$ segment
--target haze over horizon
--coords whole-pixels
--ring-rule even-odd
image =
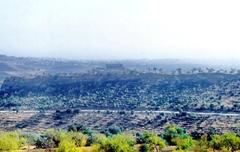
[[[102,1],[94,0],[85,1],[81,0],[20,0],[12,0],[10,1],[0,1],[0,54],[16,56],[47,57],[73,59],[155,59],[166,58],[195,59],[200,58],[211,59],[240,59],[240,22],[238,19],[240,2],[236,0],[204,0],[200,1],[186,0],[179,1],[177,0],[161,1],[157,0],[123,0],[119,1],[105,0]]]

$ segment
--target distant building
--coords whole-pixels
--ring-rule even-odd
[[[109,70],[124,70],[125,69],[123,65],[121,64],[116,63],[114,64],[106,64],[106,69]]]

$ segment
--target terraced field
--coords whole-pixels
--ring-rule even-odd
[[[240,132],[240,117],[237,115],[226,115],[208,114],[204,115],[201,113],[191,113],[183,114],[166,112],[152,111],[114,111],[104,110],[100,111],[94,110],[83,110],[78,113],[72,113],[49,111],[45,112],[29,111],[21,111],[17,113],[9,111],[1,112],[0,115],[0,130],[11,130],[20,129],[24,131],[37,132],[46,130],[50,128],[66,128],[70,125],[76,123],[81,124],[91,129],[96,131],[100,131],[105,129],[110,126],[114,125],[122,127],[126,131],[133,131],[152,130],[157,132],[161,132],[164,126],[170,123],[174,123],[187,129],[190,133],[199,132],[197,133],[208,132],[213,129],[218,132],[227,132],[229,131]]]

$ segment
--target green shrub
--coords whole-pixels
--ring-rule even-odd
[[[119,135],[114,135],[111,137],[100,136],[98,139],[98,149],[95,151],[102,152],[136,152],[136,149],[134,148],[135,142],[136,144],[134,137],[132,135],[122,134],[117,134]]]
[[[235,151],[240,150],[240,137],[239,137],[234,133],[226,133],[220,136],[221,135],[215,135],[213,136],[211,142],[210,140],[210,145],[214,150],[218,150],[225,149],[229,151]]]
[[[201,136],[200,140],[195,141],[195,145],[193,150],[199,152],[208,152],[209,150],[209,145],[208,136],[209,135],[205,134]]]
[[[26,141],[25,138],[23,138],[19,132],[0,132],[0,151],[11,151],[18,150],[23,146]]]
[[[74,140],[68,137],[64,137],[66,138],[63,138],[59,144],[59,146],[57,150],[57,152],[76,152],[80,151],[79,148],[78,150]]]
[[[221,143],[222,147],[223,147],[229,150],[229,151],[233,151],[240,150],[240,139],[236,134],[232,133],[226,133],[221,136],[222,140],[221,138]]]
[[[149,152],[153,152],[157,151],[157,152],[161,150],[165,147],[165,144],[164,140],[163,140],[155,134],[150,132],[144,132],[143,135],[143,143],[144,143],[142,147],[141,146],[141,151]]]
[[[110,136],[118,134],[122,132],[123,130],[121,127],[113,125],[113,126],[108,127],[106,130],[105,129],[103,133],[108,136]]]
[[[79,147],[85,146],[87,142],[87,138],[88,140],[87,136],[79,132],[70,132],[68,133],[70,137],[73,141],[74,141],[76,146]]]
[[[176,144],[177,148],[177,150],[186,150],[190,149],[193,145],[193,140],[191,136],[187,135],[182,135],[184,136],[175,137],[177,138],[173,139]]]
[[[87,127],[81,124],[75,123],[73,124],[68,126],[68,131],[76,132],[80,132],[87,135],[91,135],[93,132]]]
[[[220,150],[222,146],[221,143],[222,145],[222,140],[220,135],[213,135],[211,140],[209,144],[211,145],[209,146],[215,150]]]
[[[71,139],[77,147],[85,146],[87,141],[87,136],[83,134],[80,132],[69,132],[62,130],[57,130],[51,129],[49,130],[48,130],[37,140],[36,145],[39,148],[54,148],[59,147],[59,144],[66,138]]]
[[[86,136],[79,132],[70,132],[64,131],[60,131],[58,132],[59,140],[60,141],[58,147],[57,152],[76,152],[80,151],[79,147],[85,146],[87,141],[87,137]]]
[[[39,148],[54,148],[58,147],[58,146],[60,142],[61,136],[61,132],[63,132],[58,130],[52,129],[50,129],[48,130],[39,137],[36,142],[36,147]]]
[[[186,131],[182,128],[179,127],[175,125],[167,125],[169,126],[165,127],[163,135],[162,134],[163,139],[165,139],[168,144],[172,145],[176,145],[175,141],[174,139],[178,137],[182,136],[186,134]]]
[[[42,136],[38,138],[35,145],[36,145],[36,148],[46,149],[47,148],[55,148],[56,146],[56,145],[53,141],[52,139],[45,137]]]

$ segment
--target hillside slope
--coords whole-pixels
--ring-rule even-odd
[[[39,76],[32,78],[12,77],[5,80],[1,88],[1,94],[2,98],[0,104],[1,108],[7,108],[17,106],[21,108],[30,109],[42,108],[46,109],[71,108],[105,108],[146,109],[185,110],[189,110],[230,111],[239,111],[240,107],[240,74],[205,73],[195,74],[167,75],[148,73],[133,73],[103,73],[93,74],[57,75]]]

